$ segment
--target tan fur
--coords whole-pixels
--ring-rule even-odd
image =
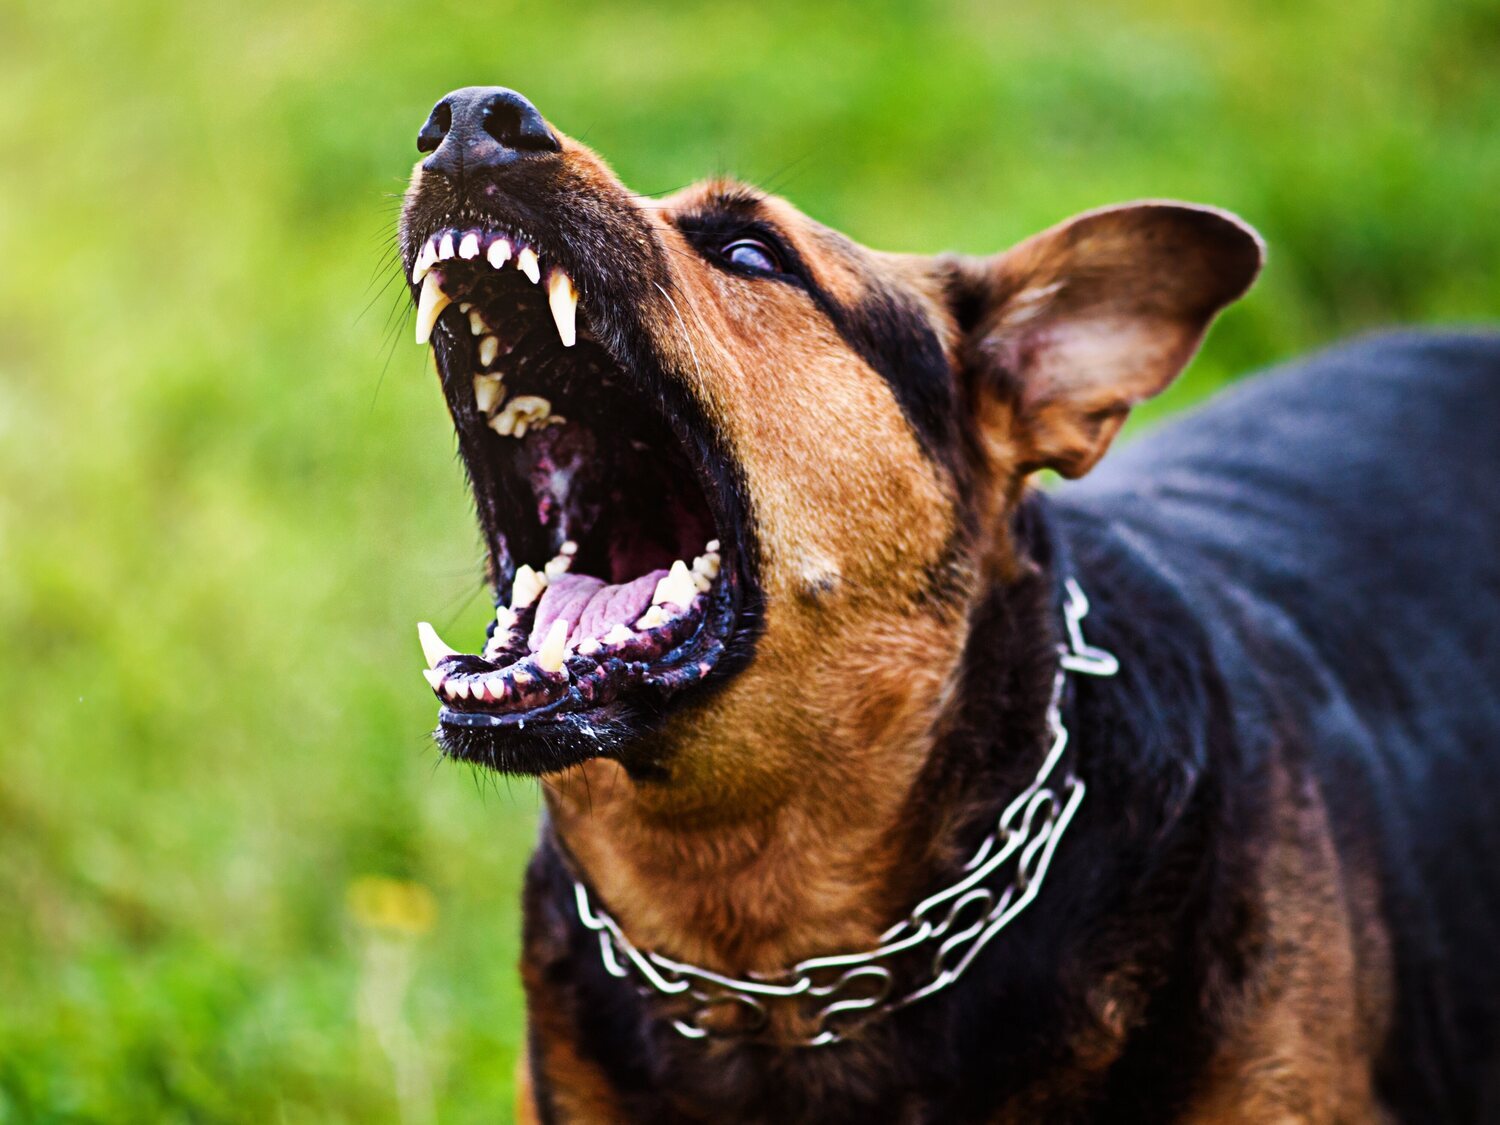
[[[1326,807],[1314,783],[1281,766],[1274,776],[1275,835],[1258,877],[1264,912],[1263,955],[1255,960],[1251,982],[1227,997],[1229,1034],[1211,1064],[1202,1096],[1185,1119],[1196,1125],[1290,1125],[1369,1125],[1387,1120],[1372,1091],[1373,1063],[1388,1030],[1394,985],[1388,937],[1378,919],[1378,890],[1371,870],[1350,869],[1334,851]]]
[[[580,1057],[567,1022],[553,1007],[533,1005],[528,1008],[529,1030],[528,1043],[541,1045],[540,1067],[547,1077],[547,1086],[551,1107],[558,1121],[586,1123],[624,1122],[631,1120],[599,1067]],[[536,1125],[541,1119],[532,1084],[532,1047],[528,1045],[518,1061],[516,1088],[516,1120],[523,1125]],[[523,976],[529,997],[542,995],[546,986],[536,965],[523,962]]]

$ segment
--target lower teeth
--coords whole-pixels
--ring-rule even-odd
[[[418,627],[429,666],[423,673],[436,694],[444,700],[538,706],[562,696],[574,678],[566,663],[574,654],[592,659],[596,670],[625,661],[628,670],[642,671],[656,649],[659,657],[686,638],[685,626],[696,619],[698,600],[708,592],[721,567],[717,539],[690,565],[679,559],[656,584],[651,604],[632,626],[616,620],[601,636],[578,636],[574,622],[559,617],[552,621],[539,645],[532,635],[533,650],[525,643],[529,630],[521,616],[529,610],[534,614],[550,584],[568,573],[578,546],[570,541],[539,572],[525,563],[516,569],[510,605],[497,607],[495,627],[483,650],[483,659],[493,664],[508,659],[508,666],[489,672],[441,671],[440,663],[464,656],[447,646],[425,622]],[[601,587],[601,591],[622,591],[622,587]],[[582,606],[589,604],[586,585]]]

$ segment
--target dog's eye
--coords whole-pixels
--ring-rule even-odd
[[[783,271],[783,266],[775,250],[764,242],[756,239],[739,238],[721,247],[720,253],[729,262],[739,267],[761,273],[779,273]]]

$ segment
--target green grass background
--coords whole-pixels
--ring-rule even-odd
[[[771,184],[815,216],[885,249],[992,251],[1080,209],[1139,196],[1176,196],[1235,208],[1268,237],[1271,264],[1253,297],[1225,317],[1191,372],[1152,417],[1199,398],[1238,373],[1376,323],[1482,321],[1500,311],[1500,7],[1492,0],[1210,0],[830,5],[483,4],[262,0],[239,2],[5,0],[0,9],[0,865],[0,1121],[487,1121],[506,1118],[520,1029],[515,902],[538,802],[532,784],[485,781],[438,761],[424,738],[434,716],[411,626],[422,616],[472,640],[485,616],[476,545],[448,423],[385,256],[418,125],[437,96],[469,82],[513,85],[647,192],[725,171]],[[350,888],[388,879],[393,905],[350,909]]]

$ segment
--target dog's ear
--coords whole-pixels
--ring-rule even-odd
[[[961,333],[959,362],[985,454],[1011,474],[1023,474],[1047,467],[1069,478],[1085,474],[1101,457],[1134,405],[1164,390],[1192,357],[1215,313],[1245,292],[1262,266],[1263,244],[1254,231],[1232,215],[1215,209],[1167,202],[1141,202],[1084,213],[989,259],[959,261],[955,266],[953,301]]]

